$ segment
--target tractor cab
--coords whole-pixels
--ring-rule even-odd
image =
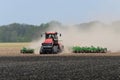
[[[54,43],[54,44],[58,43],[58,38],[57,34],[59,33],[56,32],[46,32],[45,35],[45,39],[52,39]]]

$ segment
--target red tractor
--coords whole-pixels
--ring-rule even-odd
[[[63,51],[64,47],[59,41],[58,38],[58,33],[56,32],[46,32],[45,35],[45,40],[42,44],[41,49],[40,47],[40,52],[38,53],[43,54],[56,54]],[[61,34],[60,35],[61,37]],[[42,38],[42,35],[41,36]]]

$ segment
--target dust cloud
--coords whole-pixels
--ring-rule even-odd
[[[120,31],[119,33],[120,29],[119,26],[115,26],[111,24],[94,23],[87,23],[83,25],[70,25],[58,26],[54,26],[50,27],[48,31],[53,32],[57,32],[62,34],[61,38],[59,35],[59,38],[60,42],[64,45],[65,49],[64,53],[65,52],[67,53],[71,52],[70,49],[73,46],[93,46],[98,47],[96,46],[104,47],[108,48],[109,51],[114,52],[120,51]],[[30,47],[36,49],[35,52],[38,53],[39,53],[40,46],[41,44],[44,40],[44,38],[36,40],[35,40],[32,42]]]
[[[42,37],[38,39],[32,41],[28,47],[30,48],[35,49],[35,54],[39,54],[40,49],[41,45],[44,40],[44,38]]]

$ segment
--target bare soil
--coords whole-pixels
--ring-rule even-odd
[[[120,80],[120,56],[44,56],[46,55],[38,56],[31,56],[25,55],[27,56],[4,56],[0,57],[0,79],[3,80]]]

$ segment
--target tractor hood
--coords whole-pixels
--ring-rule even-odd
[[[49,38],[45,40],[44,43],[53,43],[53,39]]]

